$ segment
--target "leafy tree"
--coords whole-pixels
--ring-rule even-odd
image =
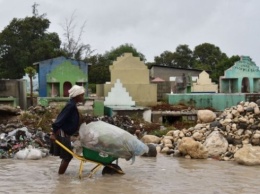
[[[173,54],[173,65],[174,67],[185,68],[192,68],[194,66],[193,53],[191,49],[189,49],[189,46],[185,44],[183,45],[179,45],[176,49],[176,50]]]
[[[110,81],[110,75],[109,66],[107,65],[94,65],[89,68],[89,83],[100,84],[104,84],[106,82]]]
[[[24,70],[27,75],[28,73],[28,76],[30,80],[30,105],[33,106],[33,79],[36,74],[36,69],[32,67],[29,66],[24,69]]]
[[[203,44],[196,46],[193,52],[193,54],[195,62],[195,67],[206,70],[216,70],[216,68],[217,64],[221,62],[222,60],[227,59],[227,58],[226,54],[221,52],[220,48],[212,44],[208,43],[203,43]]]
[[[151,66],[155,64],[181,68],[195,68],[203,70],[208,70],[212,72],[210,76],[214,82],[219,82],[219,76],[223,75],[225,70],[232,66],[239,58],[238,56],[233,56],[229,59],[226,54],[221,52],[220,48],[212,44],[208,43],[204,43],[195,47],[194,51],[190,50],[188,45],[185,44],[177,46],[177,47],[174,53],[168,51],[164,51],[161,55],[154,58],[155,63],[147,63],[146,66]]]
[[[102,84],[108,81],[110,81],[110,77],[109,66],[106,60],[101,54],[96,54],[98,55],[95,55],[85,59],[85,63],[86,61],[89,65],[90,64],[88,72],[89,78],[89,83]]]
[[[145,62],[146,61],[145,57],[142,53],[138,52],[136,48],[131,44],[125,43],[127,44],[120,45],[120,46],[116,48],[112,48],[110,51],[106,51],[104,55],[104,57],[106,60],[106,64],[111,65],[117,58],[118,57],[125,53],[131,53],[134,55],[132,56],[138,57],[143,61]]]
[[[155,66],[155,62],[146,62],[145,65],[149,68],[151,68],[154,64]]]
[[[0,78],[20,79],[24,74],[24,70],[27,66],[31,66],[35,62],[59,56],[61,55],[60,46],[61,42],[57,33],[47,33],[47,29],[49,28],[50,22],[44,15],[38,16],[35,6],[33,11],[34,15],[32,17],[28,17],[21,19],[14,18],[11,22],[0,34]]]
[[[226,54],[221,52],[220,48],[212,44],[207,43],[203,43],[203,44],[196,46],[193,52],[193,54],[195,62],[195,68],[201,69],[204,70],[208,70],[212,72],[211,75],[211,77],[214,82],[218,82],[219,80],[219,74],[217,70],[218,66],[224,61],[228,59],[227,55]]]
[[[155,64],[165,66],[174,66],[173,63],[174,62],[173,59],[174,61],[173,53],[169,51],[165,51],[161,54],[159,55],[161,56],[155,56],[154,60],[155,62]]]
[[[175,52],[168,51],[164,51],[160,56],[156,56],[154,59],[155,62],[153,63],[156,64],[166,66],[181,68],[190,68],[194,66],[193,53],[191,49],[189,49],[189,46],[185,44],[183,45],[181,45],[177,46]]]
[[[229,58],[227,58],[223,60],[219,63],[217,64],[216,69],[216,75],[215,73],[216,79],[213,81],[216,81],[218,84],[219,80],[220,75],[221,76],[224,76],[225,69],[226,70],[234,65],[235,63],[236,62],[240,60],[240,57],[238,55],[234,55],[236,56],[233,56]],[[216,80],[217,78],[218,80]]]
[[[103,55],[99,54],[95,54],[97,55],[93,55],[89,57],[85,58],[84,62],[88,63],[90,66],[101,65],[102,65],[106,64],[106,60]]]

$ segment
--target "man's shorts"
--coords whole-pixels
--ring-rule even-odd
[[[57,144],[53,142],[50,149],[50,154],[54,155],[55,156],[60,156],[60,158],[68,162],[74,157],[68,152],[60,146]],[[70,150],[72,150],[71,141],[71,140],[70,136],[67,135],[63,137],[60,134],[56,136],[56,139],[60,142],[66,147]]]

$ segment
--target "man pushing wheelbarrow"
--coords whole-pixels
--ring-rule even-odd
[[[59,145],[57,142],[59,142],[65,146],[68,150],[72,150],[71,141],[71,136],[77,132],[82,121],[80,114],[77,108],[77,103],[85,101],[84,100],[85,90],[82,86],[74,85],[69,91],[68,90],[70,99],[65,106],[61,111],[52,125],[53,132],[52,133],[49,139],[57,143],[53,143],[50,150],[50,154],[57,156],[58,156],[62,159],[58,172],[58,174],[64,174],[70,162],[73,157],[73,155]]]
[[[92,162],[98,164],[90,172],[95,173],[102,165],[104,168],[102,174],[109,172],[116,172],[121,174],[125,174],[118,165],[111,162],[117,161],[118,158],[122,158],[134,161],[135,156],[141,155],[149,152],[147,145],[146,145],[128,132],[120,128],[102,121],[94,121],[88,124],[82,122],[76,104],[83,101],[85,91],[83,87],[78,86],[74,86],[69,90],[70,100],[58,116],[56,120],[53,124],[53,134],[50,138],[55,142],[53,152],[52,154],[60,156],[62,160],[58,173],[60,174],[64,174],[70,161],[74,157],[81,160],[79,175],[81,179],[82,168],[83,162]],[[77,132],[79,128],[80,139],[83,149],[83,156],[80,156],[72,152],[70,140],[70,136]],[[71,130],[72,128],[77,130]]]

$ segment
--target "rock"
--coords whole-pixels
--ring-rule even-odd
[[[169,139],[165,137],[160,141],[165,145],[168,144],[172,144],[172,143],[171,139]]]
[[[206,126],[206,124],[200,123],[199,123],[194,126],[194,130],[199,130],[204,127]]]
[[[158,145],[157,144],[156,149],[157,153],[160,153],[162,149],[162,146]]]
[[[165,135],[161,141],[164,141],[164,139],[167,140],[165,139],[172,141],[174,139],[173,136],[167,136]]]
[[[238,127],[239,125],[239,128],[246,129],[247,129],[248,125],[247,123],[239,123]]]
[[[181,130],[174,130],[173,133],[173,137],[179,137],[180,131]]]
[[[233,157],[233,153],[228,151],[228,152],[225,153],[225,157],[229,157],[229,159],[232,155]]]
[[[175,151],[172,149],[171,149],[165,153],[168,155],[175,154]]]
[[[163,147],[161,151],[161,153],[166,153],[171,149],[168,147]]]
[[[246,112],[254,112],[254,107],[247,107],[246,110]]]
[[[167,132],[166,136],[173,136],[173,132],[175,131],[171,130]]]
[[[221,121],[220,120],[221,125],[225,126],[229,125],[232,121],[232,119],[228,118],[225,119]]]
[[[260,105],[260,99],[258,99],[257,101],[256,99],[256,103],[259,107]]]
[[[148,153],[145,153],[141,156],[150,157],[156,157],[157,155],[157,150],[155,145],[153,144],[147,144],[147,145],[149,149]]]
[[[191,156],[189,155],[185,155],[186,160],[187,159],[191,159]]]
[[[248,166],[256,165],[260,165],[260,146],[253,146],[249,144],[245,145],[235,153],[234,158],[235,161],[240,164],[245,165],[250,165]]]
[[[237,104],[237,111],[240,113],[244,112],[244,107],[243,106],[239,104],[238,106]]]
[[[259,114],[260,112],[259,107],[257,105],[254,109],[254,114]]]
[[[256,130],[259,128],[258,125],[253,124],[249,127],[251,128],[249,129]]]
[[[206,139],[206,140],[203,145],[205,146],[208,151],[208,154],[210,157],[214,157],[219,156],[227,151],[228,145],[228,141],[224,138],[222,134],[221,134],[217,131],[213,131]]]
[[[246,122],[248,121],[247,118],[243,117],[241,117],[237,120],[240,122],[248,123]]]
[[[241,145],[242,143],[242,139],[241,138],[239,139],[234,138],[234,145]]]
[[[235,116],[233,117],[236,117],[240,115],[240,114],[237,110],[233,110],[232,109],[231,114]]]
[[[199,142],[196,141],[192,138],[188,137],[184,137],[181,141],[178,147],[179,152],[183,155],[188,155],[192,158],[197,159],[203,159],[208,158],[208,152],[206,148]]]
[[[216,119],[216,115],[213,111],[209,110],[198,110],[197,114],[198,122],[199,123],[208,123],[212,122]]]
[[[255,102],[249,102],[248,107],[250,107],[254,108],[258,106]]]
[[[141,139],[142,142],[146,144],[151,143],[159,144],[161,140],[161,138],[154,135],[144,135]]]
[[[203,139],[203,134],[199,132],[195,132],[192,136],[195,140],[200,141]]]
[[[222,127],[221,123],[218,121],[214,121],[210,123],[210,127],[214,127],[212,128],[217,127],[219,128]]]

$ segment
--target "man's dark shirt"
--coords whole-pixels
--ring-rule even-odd
[[[54,133],[58,131],[60,129],[64,131],[64,133],[71,136],[72,135],[76,132],[77,132],[79,125],[79,113],[77,108],[76,103],[73,99],[70,99],[70,100],[62,110],[57,117],[56,121],[52,124],[53,131]]]

